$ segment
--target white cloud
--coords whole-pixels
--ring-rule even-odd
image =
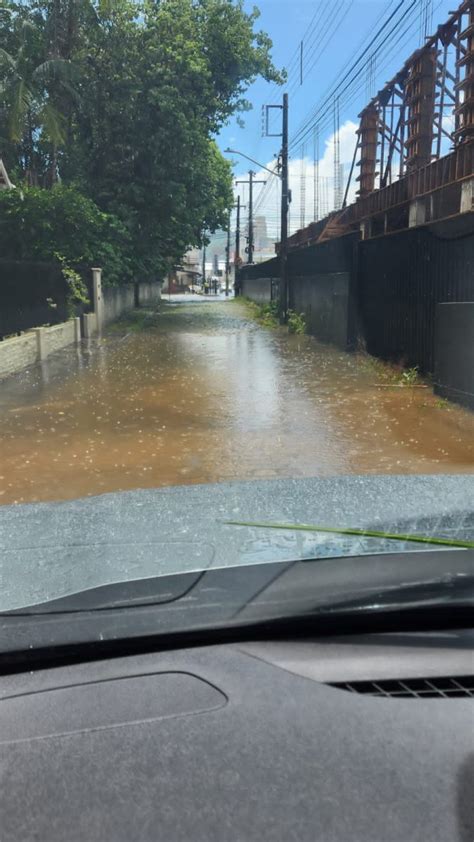
[[[292,157],[289,163],[289,180],[292,197],[290,212],[290,232],[292,233],[300,228],[301,216],[302,175],[304,172],[305,194],[305,206],[304,221],[306,225],[314,220],[314,195],[315,175],[317,171],[314,166],[311,140],[311,150],[305,147],[305,156]],[[279,218],[280,182],[278,178],[273,178],[264,170],[260,170],[255,177],[256,181],[262,179],[268,182],[263,195],[261,185],[254,185],[254,204],[256,216],[266,216],[268,235],[277,240],[279,236]],[[323,153],[319,160],[319,218],[334,209],[334,134],[330,134],[324,141]],[[355,147],[357,124],[348,120],[341,128],[339,138],[342,190],[344,194]],[[240,185],[235,188],[235,196],[240,194],[242,203],[246,205],[248,201],[248,186]],[[354,179],[358,175],[355,170],[348,196],[348,202],[354,201],[357,184]],[[242,228],[244,232],[247,222],[247,209],[242,212]],[[267,165],[271,170],[276,162],[271,161]]]

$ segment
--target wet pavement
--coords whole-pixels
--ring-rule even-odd
[[[426,388],[380,383],[379,371],[362,357],[346,354],[306,336],[290,336],[282,329],[267,330],[255,322],[242,302],[194,296],[166,300],[156,315],[141,311],[131,320],[112,326],[103,337],[63,351],[29,370],[0,383],[0,503],[67,499],[119,490],[235,480],[363,474],[471,473],[474,469],[474,414],[439,400]]]

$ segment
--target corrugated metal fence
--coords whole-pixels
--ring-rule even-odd
[[[326,317],[322,309],[320,321],[307,313],[317,306],[311,285],[325,284],[327,307],[336,296],[339,273],[346,273],[350,279],[347,294],[347,348],[363,343],[369,353],[387,360],[400,362],[407,366],[418,366],[421,372],[432,373],[434,369],[434,337],[436,304],[443,302],[474,301],[474,213],[465,213],[460,216],[421,228],[415,228],[363,241],[359,240],[358,234],[352,234],[290,252],[288,260],[290,307],[297,301],[299,308],[306,311],[308,325],[316,337],[327,340],[327,332],[319,322]],[[256,288],[260,284],[264,293],[270,278],[279,278],[279,264],[276,258],[265,263],[244,267],[240,274],[245,293],[259,301]],[[327,284],[333,276],[333,289]]]
[[[359,242],[358,289],[359,333],[364,339],[368,353],[387,359],[400,361],[409,366],[418,366],[422,372],[434,372],[434,333],[436,305],[441,302],[474,301],[474,232],[448,238],[439,236],[426,229],[413,229],[402,233]]]

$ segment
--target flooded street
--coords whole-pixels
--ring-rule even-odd
[[[0,503],[64,499],[126,489],[247,479],[370,473],[460,473],[474,470],[474,415],[437,399],[428,388],[379,384],[376,369],[359,356],[349,355],[304,336],[290,336],[283,330],[264,329],[252,320],[243,302],[199,300],[164,304],[156,315],[139,312],[128,322],[112,326],[102,338],[52,356],[45,363],[0,383]]]

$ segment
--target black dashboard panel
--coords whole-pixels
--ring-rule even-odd
[[[204,712],[219,708],[227,702],[226,697],[209,683],[189,673],[165,671],[156,673],[126,676],[43,690],[40,697],[35,693],[25,693],[2,700],[0,743],[54,736],[66,736],[71,734],[146,722]]]
[[[382,699],[350,693],[324,683],[362,677],[378,678],[449,674],[449,666],[463,674],[473,673],[472,633],[383,635],[317,641],[220,645],[100,661],[3,677],[0,686],[0,839],[4,842],[112,842],[268,840],[338,842],[470,842],[474,837],[474,703],[472,699]]]

